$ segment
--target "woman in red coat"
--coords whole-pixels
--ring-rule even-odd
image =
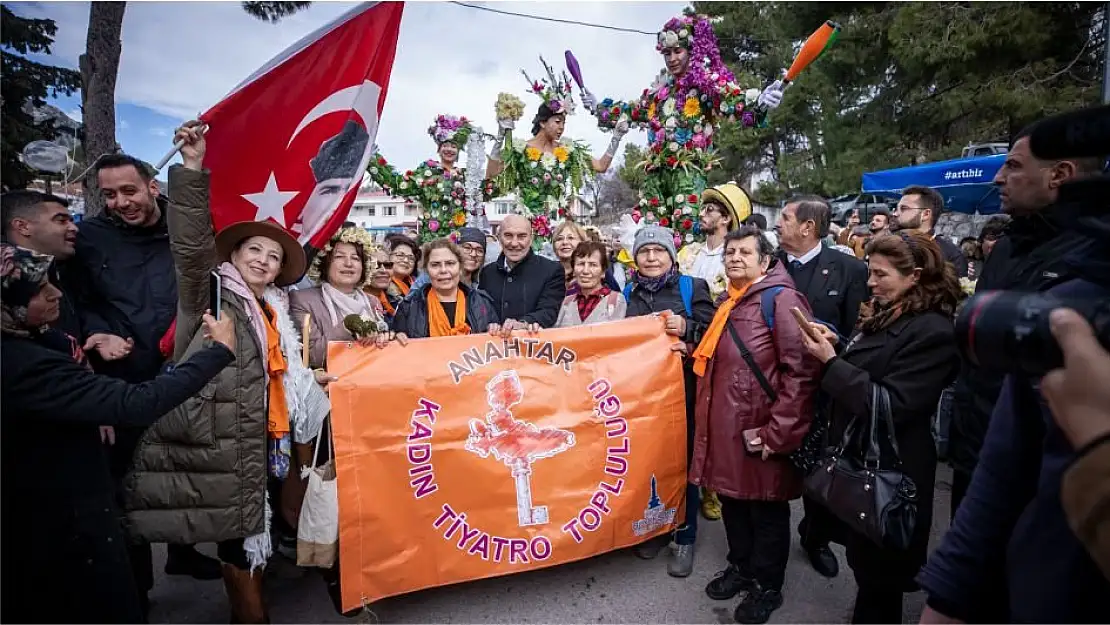
[[[699,376],[691,482],[719,493],[729,548],[728,565],[705,588],[712,599],[727,600],[745,591],[745,598],[736,609],[735,618],[739,623],[764,623],[780,605],[790,545],[790,501],[802,495],[802,478],[786,456],[800,445],[812,419],[821,365],[805,349],[798,326],[790,311],[794,306],[809,314],[807,299],[797,291],[785,268],[774,260],[770,244],[755,227],[747,226],[725,237],[724,263],[729,285],[710,327],[694,354],[694,370]],[[763,311],[764,299],[774,320],[773,329],[768,326]]]

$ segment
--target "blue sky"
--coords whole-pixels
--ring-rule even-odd
[[[540,101],[526,93],[521,68],[533,76],[543,73],[537,56],[542,55],[559,69],[565,49],[571,49],[580,61],[587,85],[599,97],[633,97],[646,88],[663,64],[651,36],[522,19],[439,2],[409,2],[405,9],[396,60],[377,140],[383,154],[401,167],[433,156],[434,145],[425,131],[438,113],[466,115],[488,131],[494,131],[493,106],[499,92],[512,92],[523,99],[531,112]],[[172,129],[214,104],[243,79],[301,37],[351,8],[350,2],[315,2],[309,9],[274,26],[248,17],[237,2],[128,2],[123,28],[123,49],[117,88],[117,137],[124,150],[153,163],[169,148]],[[654,31],[686,5],[682,2],[491,2],[496,9]],[[89,8],[88,2],[12,3],[9,8],[21,16],[54,18],[58,27],[51,63],[75,68],[85,45]],[[567,121],[567,135],[589,142],[598,157],[606,148],[609,136],[597,130],[594,120],[581,112]],[[76,119],[80,117],[78,93],[53,103]],[[627,140],[642,145],[645,137],[634,131]]]

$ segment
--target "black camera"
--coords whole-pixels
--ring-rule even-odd
[[[1075,310],[1090,323],[1099,342],[1106,349],[1110,350],[1110,298],[1064,300],[1046,293],[1029,293],[1006,291],[992,291],[976,295],[969,300],[956,321],[957,338],[965,357],[976,366],[990,370],[1020,372],[1039,377],[1049,371],[1063,366],[1063,354],[1049,328],[1049,315],[1055,309],[1068,308]]]

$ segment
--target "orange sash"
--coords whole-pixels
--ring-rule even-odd
[[[436,337],[466,335],[470,334],[471,328],[466,322],[466,299],[463,290],[458,288],[455,306],[454,325],[451,325],[434,289],[429,289],[427,301],[429,328],[429,337]]]

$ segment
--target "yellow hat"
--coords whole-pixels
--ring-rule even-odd
[[[703,206],[706,201],[715,202],[725,207],[730,213],[732,217],[731,230],[739,229],[742,222],[752,214],[752,203],[748,194],[735,183],[730,182],[705,190],[702,195],[701,200]]]

